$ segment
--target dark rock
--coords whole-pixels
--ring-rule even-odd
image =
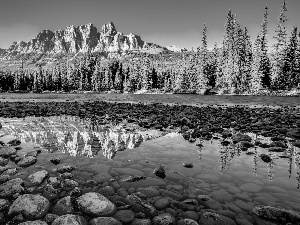
[[[272,159],[269,155],[263,154],[261,154],[260,157],[264,162],[268,163],[272,161]]]
[[[176,225],[176,220],[174,216],[168,213],[162,213],[164,214],[160,214],[154,217],[152,221],[153,223],[153,225]]]
[[[154,169],[153,173],[160,178],[164,179],[166,176],[165,171],[166,173],[165,169],[165,165],[162,164],[160,165],[156,168]]]
[[[152,217],[156,215],[157,213],[156,209],[150,204],[146,202],[145,202],[135,195],[128,195],[125,199],[126,202],[131,206],[134,211],[138,213],[138,212],[142,212],[146,215],[150,217]]]
[[[16,139],[12,140],[7,143],[7,145],[12,146],[17,146],[21,144],[21,141]]]
[[[273,152],[284,152],[287,150],[285,148],[279,147],[270,147],[269,146],[268,151]]]
[[[114,218],[125,224],[130,223],[134,220],[135,216],[134,212],[130,210],[121,210],[117,211],[114,215]]]
[[[300,215],[299,213],[295,211],[282,209],[269,206],[265,206],[261,207],[255,207],[253,210],[254,213],[261,218],[273,221],[281,224],[285,224],[289,223],[294,224],[300,224]]]
[[[50,159],[50,162],[54,164],[54,165],[58,165],[60,163],[61,159],[62,158],[53,158],[55,159]]]
[[[17,165],[21,167],[27,167],[36,163],[37,162],[37,158],[33,156],[28,156],[23,158],[19,161],[18,161]]]
[[[183,163],[183,166],[187,168],[193,168],[194,164],[193,166],[193,163]]]

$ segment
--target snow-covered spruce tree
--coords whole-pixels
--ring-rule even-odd
[[[297,27],[293,27],[292,33],[285,52],[284,64],[282,70],[284,75],[286,76],[279,76],[277,80],[278,83],[283,83],[287,86],[281,87],[285,89],[290,89],[296,87],[297,85],[295,81],[296,81],[297,73],[296,68],[297,70],[297,66],[296,64],[299,56],[297,51],[298,49],[298,40],[297,35],[298,37]]]
[[[197,86],[198,92],[200,89],[207,88],[209,81],[208,82],[209,78],[208,69],[209,69],[208,58],[207,39],[207,28],[205,23],[204,26],[202,36],[202,44],[198,53],[199,57],[199,64],[197,68],[195,68],[199,70],[195,72],[198,74],[197,81]]]
[[[238,74],[238,64],[237,62],[238,60],[236,48],[238,46],[235,46],[237,38],[237,33],[238,25],[236,20],[236,16],[234,16],[230,9],[227,15],[227,20],[225,26],[225,33],[223,41],[223,47],[222,45],[220,64],[221,70],[218,74],[216,83],[218,88],[219,88],[231,91],[229,92],[234,92],[234,90],[236,78]]]
[[[279,16],[274,38],[275,39],[275,43],[273,47],[272,56],[272,84],[273,88],[278,89],[284,89],[287,84],[285,83],[280,82],[287,79],[283,77],[286,76],[286,75],[283,70],[284,65],[284,61],[286,49],[287,37],[287,27],[286,29],[287,18],[286,14],[287,10],[286,4],[286,0],[284,0],[281,7],[280,14]]]
[[[240,93],[247,92],[250,90],[251,72],[252,62],[253,62],[252,49],[252,45],[249,34],[247,28],[244,28],[244,30],[240,29],[238,31],[238,38],[236,44],[237,48],[236,48],[238,59],[237,64],[238,62],[238,73],[236,79],[235,86],[236,90]]]
[[[252,91],[256,91],[262,88],[269,88],[271,84],[271,68],[272,70],[270,59],[268,55],[268,47],[267,38],[268,30],[267,32],[268,16],[268,7],[265,8],[264,18],[263,22],[261,26],[261,31],[258,35],[255,41],[253,51],[253,57],[252,72],[251,87]]]

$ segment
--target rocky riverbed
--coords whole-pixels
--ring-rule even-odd
[[[54,225],[73,224],[128,224],[179,225],[208,224],[237,225],[259,224],[300,224],[299,203],[292,198],[299,198],[298,189],[278,179],[280,184],[276,183],[269,184],[263,181],[264,175],[254,167],[255,177],[250,177],[251,172],[239,172],[237,168],[248,167],[248,161],[243,159],[254,158],[253,163],[261,163],[261,167],[269,171],[265,177],[271,180],[281,176],[280,172],[271,175],[272,168],[276,166],[281,167],[292,160],[297,167],[300,144],[300,110],[294,107],[256,108],[237,106],[230,107],[218,106],[197,107],[177,105],[109,103],[108,102],[87,102],[0,102],[0,115],[2,119],[0,145],[0,224],[50,224]],[[160,132],[155,138],[144,139],[144,148],[128,150],[118,152],[113,160],[98,153],[89,158],[81,154],[75,156],[58,151],[50,151],[38,145],[28,145],[14,136],[7,134],[9,122],[9,118],[20,119],[31,116],[48,118],[62,115],[80,118],[98,125],[116,126],[120,124],[134,124],[136,129],[145,131],[150,130]],[[218,146],[219,165],[198,163],[198,156],[208,163],[214,160],[215,149],[209,146]],[[295,178],[291,185],[299,185],[299,179]],[[292,177],[298,171],[291,171]],[[236,178],[244,182],[236,183]]]

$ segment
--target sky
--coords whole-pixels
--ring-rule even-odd
[[[15,41],[28,41],[33,38],[42,30],[47,29],[54,31],[60,29],[64,29],[70,25],[78,26],[83,24],[92,23],[100,30],[103,24],[110,22],[115,24],[117,31],[121,32],[125,34],[133,33],[141,36],[144,41],[155,43],[163,46],[174,45],[183,48],[191,49],[201,45],[201,39],[204,22],[206,23],[207,29],[208,48],[212,48],[215,42],[220,46],[222,42],[227,13],[230,8],[237,16],[239,24],[243,27],[247,27],[250,33],[251,39],[254,40],[258,33],[263,19],[264,9],[267,3],[269,10],[269,44],[272,44],[274,31],[277,23],[282,0],[49,0],[0,0],[0,48],[6,49]],[[300,28],[300,0],[287,0],[288,34],[289,36],[293,25]]]

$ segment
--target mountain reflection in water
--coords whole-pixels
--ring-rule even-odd
[[[138,147],[142,142],[148,140],[162,136],[162,132],[154,130],[150,130],[142,129],[135,125],[125,122],[118,125],[106,124],[105,122],[91,119],[83,119],[73,116],[62,116],[50,117],[27,117],[23,119],[6,119],[2,118],[3,131],[14,136],[22,142],[25,143],[31,142],[38,145],[51,152],[59,151],[64,153],[68,153],[73,156],[82,156],[93,157],[102,152],[105,157],[112,159],[115,155],[117,151],[121,151]]]

